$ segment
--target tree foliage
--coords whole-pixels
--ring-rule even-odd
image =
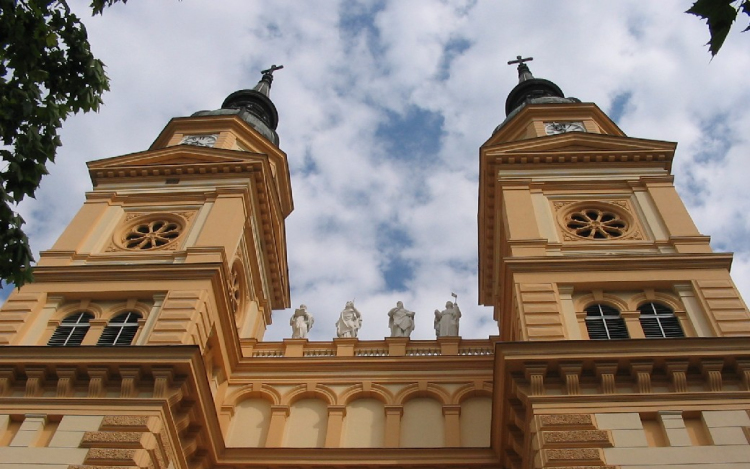
[[[722,46],[734,22],[740,12],[750,16],[750,0],[697,0],[687,12],[687,13],[695,15],[705,20],[708,25],[710,35],[710,39],[707,45],[712,56],[716,55]],[[743,30],[743,32],[750,30],[750,25]]]
[[[104,64],[92,55],[85,27],[64,0],[0,0],[0,268],[0,279],[20,286],[32,279],[33,256],[29,246],[28,239],[22,228],[24,221],[14,208],[26,197],[33,197],[43,175],[47,174],[46,164],[54,161],[57,148],[61,145],[58,133],[64,120],[71,114],[97,110],[102,102],[101,97],[110,85],[104,71]],[[92,0],[91,7],[94,14],[100,14],[105,7],[122,0]]]

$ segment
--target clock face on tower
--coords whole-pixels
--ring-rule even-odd
[[[583,122],[577,121],[579,122],[545,122],[545,129],[547,135],[552,135],[565,133],[572,132],[586,132]]]
[[[180,142],[180,144],[184,144],[200,146],[213,147],[217,140],[218,136],[217,134],[205,134],[203,135],[188,135],[184,136]]]

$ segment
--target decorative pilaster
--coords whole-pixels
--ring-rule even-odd
[[[388,448],[395,448],[400,446],[400,430],[401,418],[403,414],[403,406],[389,405],[384,407],[386,419],[385,426],[385,435],[384,446]]]
[[[447,447],[457,447],[461,446],[460,435],[460,419],[461,405],[443,405],[444,427],[444,445]]]
[[[335,448],[340,447],[343,427],[343,419],[346,414],[346,406],[328,406],[328,422],[325,443],[325,448]]]
[[[268,433],[265,446],[268,447],[281,447],[283,443],[283,435],[287,417],[289,416],[290,410],[289,406],[275,405],[271,407],[271,416]]]

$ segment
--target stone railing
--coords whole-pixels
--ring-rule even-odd
[[[407,338],[387,338],[377,341],[365,341],[354,338],[342,338],[327,342],[311,342],[307,339],[285,339],[281,342],[263,342],[252,339],[241,339],[241,345],[244,358],[315,358],[338,357],[361,357],[365,358],[380,357],[395,357],[464,356],[491,356],[494,352],[494,345],[498,340],[497,336],[486,339],[462,339],[458,337],[445,337],[434,340],[411,340]]]

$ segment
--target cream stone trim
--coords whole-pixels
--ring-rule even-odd
[[[236,407],[242,401],[250,399],[262,399],[270,402],[272,406],[277,406],[282,405],[282,396],[280,392],[272,386],[266,384],[256,383],[252,383],[234,391],[225,398],[224,406]]]
[[[597,303],[606,304],[615,308],[621,313],[623,312],[632,311],[632,310],[628,308],[628,304],[619,297],[609,293],[605,293],[600,297],[596,297],[599,295],[591,294],[584,295],[573,299],[577,315],[583,314],[585,317],[585,309],[590,306]]]
[[[359,399],[375,399],[387,406],[390,405],[394,405],[395,399],[393,393],[383,386],[378,384],[368,382],[367,384],[360,383],[347,389],[347,390],[340,394],[338,401],[341,405],[349,405],[353,402]]]
[[[127,300],[129,301],[115,305],[109,308],[101,315],[102,319],[109,321],[121,313],[130,312],[138,312],[142,317],[142,321],[147,320],[151,313],[152,305],[151,305],[138,301]]]
[[[289,406],[300,400],[309,398],[322,400],[328,406],[336,405],[336,393],[327,386],[313,382],[309,382],[295,387],[284,395],[282,399],[282,405]]]
[[[425,397],[435,399],[443,406],[451,404],[451,396],[441,387],[435,384],[422,382],[406,386],[397,393],[394,399],[396,404],[402,406],[408,401],[416,398]]]
[[[492,384],[488,382],[481,382],[479,383],[475,382],[466,384],[457,389],[451,397],[451,402],[456,405],[460,405],[464,401],[471,398],[480,397],[492,398]]]

